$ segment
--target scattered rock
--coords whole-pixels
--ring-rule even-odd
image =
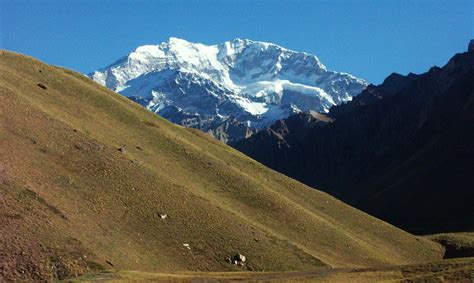
[[[236,254],[238,255],[234,256],[234,259],[241,262],[246,262],[246,258],[245,256],[241,254]]]
[[[156,212],[153,216],[154,218],[158,218],[163,219],[167,218],[167,214],[157,213]]]
[[[235,265],[243,266],[244,265],[246,261],[246,257],[244,255],[240,254],[237,254],[230,258],[228,258],[228,260],[229,262]]]
[[[41,88],[46,90],[47,88],[44,84],[40,83],[38,83],[37,86]]]
[[[190,250],[191,248],[189,244],[188,243],[184,243],[183,246],[188,249]]]
[[[115,266],[110,262],[112,261],[106,260],[106,263],[110,265],[111,267]]]
[[[143,149],[139,146],[136,146],[136,149],[141,150]]]
[[[122,147],[117,148],[118,151],[123,152],[125,151],[125,147],[124,146]]]
[[[164,219],[167,218],[167,214],[158,214],[158,215],[160,219]]]

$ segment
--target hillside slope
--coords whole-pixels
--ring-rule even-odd
[[[319,188],[358,208],[410,232],[423,234],[445,232],[470,231],[474,230],[474,175],[474,54],[473,50],[455,55],[443,68],[434,67],[424,74],[403,76],[396,74],[391,75],[379,86],[369,86],[349,103],[333,108],[328,115],[335,120],[331,123],[321,123],[317,120],[309,123],[294,123],[297,119],[291,117],[274,125],[269,129],[260,132],[237,144],[237,148],[265,165],[314,187]]]
[[[0,279],[25,278],[42,279],[67,277],[102,268],[126,269],[148,271],[193,271],[259,270],[274,271],[313,269],[325,265],[339,267],[413,263],[436,259],[442,256],[440,246],[424,238],[418,238],[355,209],[322,192],[315,190],[271,170],[201,132],[174,125],[142,107],[77,73],[42,63],[29,57],[2,50],[0,56],[0,262]],[[247,263],[242,267],[232,265],[225,259],[239,252],[247,257]]]

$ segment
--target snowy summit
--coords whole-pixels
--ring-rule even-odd
[[[236,39],[219,44],[210,46],[191,42],[176,38],[171,39],[158,45],[147,45],[139,47],[134,51],[111,65],[88,75],[95,81],[138,102],[152,111],[176,123],[212,132],[224,123],[232,121],[232,125],[240,124],[257,129],[268,125],[277,120],[301,111],[309,111],[328,112],[331,107],[350,100],[367,86],[364,81],[349,74],[330,71],[314,55],[289,50],[274,44],[243,39]],[[239,139],[225,133],[226,138],[219,138],[227,141]],[[224,132],[232,127],[226,126]]]

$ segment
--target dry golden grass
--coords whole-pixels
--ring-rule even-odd
[[[0,263],[0,276],[4,278],[64,278],[103,268],[166,272],[181,271],[273,271],[309,270],[321,266],[344,267],[363,267],[387,264],[404,264],[430,261],[442,257],[442,250],[439,245],[423,238],[416,237],[355,209],[322,192],[315,190],[271,170],[227,146],[198,131],[186,129],[172,124],[123,97],[74,72],[42,63],[29,57],[0,50]],[[225,258],[238,252],[248,256],[246,267],[231,266]],[[163,220],[156,216],[164,212],[169,216]]]
[[[136,281],[152,281],[194,282],[198,281],[203,282],[229,282],[236,281],[243,282],[247,281],[258,282],[264,281],[279,282],[390,282],[471,282],[474,278],[474,258],[468,258],[466,259],[455,259],[432,262],[432,263],[406,265],[398,266],[390,266],[374,268],[361,268],[357,269],[345,268],[338,268],[334,269],[326,268],[320,268],[315,270],[291,272],[211,272],[163,273],[142,272],[130,271],[111,271],[92,274],[75,279],[80,282],[85,281],[103,281],[126,282],[131,280]]]

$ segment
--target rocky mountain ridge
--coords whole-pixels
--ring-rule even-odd
[[[472,175],[474,168],[474,78],[474,50],[455,55],[443,68],[433,67],[425,74],[391,75],[379,86],[370,85],[349,103],[332,108],[328,115],[335,121],[328,123],[315,120],[307,124],[293,122],[311,118],[309,114],[304,117],[290,117],[236,144],[236,148],[267,166],[314,187],[318,187],[348,203],[388,222],[415,233],[468,231],[474,229],[474,215],[471,207],[474,202],[474,179]]]
[[[367,86],[364,81],[349,74],[330,71],[314,55],[289,50],[274,44],[243,39],[236,39],[215,45],[206,45],[188,42],[181,39],[172,38],[158,45],[150,45],[140,46],[133,52],[107,67],[89,74],[90,78],[105,86],[130,98],[174,123],[203,130],[226,142],[234,142],[244,137],[242,130],[221,132],[234,127],[219,127],[223,124],[234,125],[238,124],[238,128],[247,128],[244,132],[250,133],[269,125],[277,120],[302,111],[328,112],[331,107],[349,101]]]

